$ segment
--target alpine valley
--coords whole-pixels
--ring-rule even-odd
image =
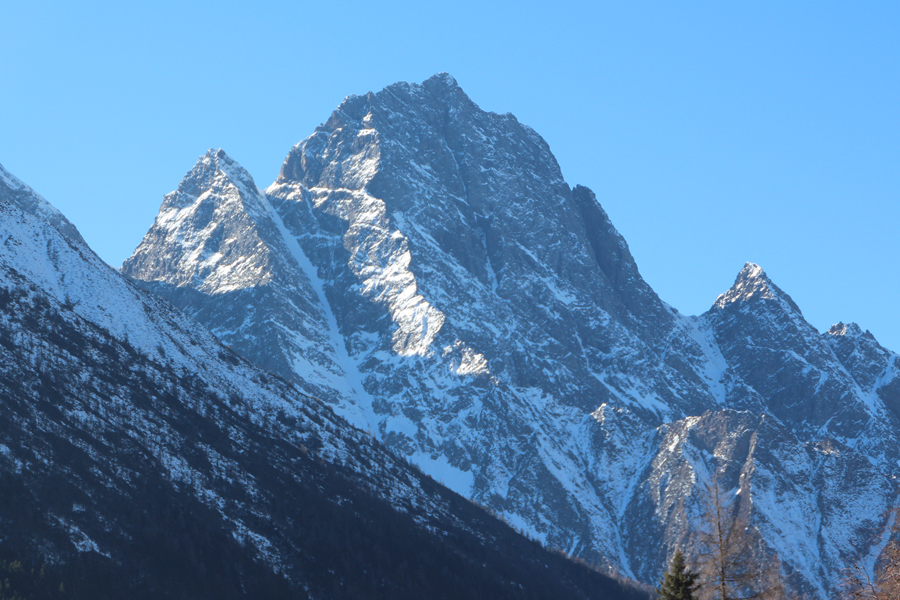
[[[589,188],[567,185],[545,140],[514,117],[481,111],[446,73],[419,84],[398,83],[366,96],[349,96],[316,132],[290,150],[275,183],[264,190],[223,150],[209,150],[164,200],[153,226],[118,273],[93,255],[72,225],[24,184],[0,171],[0,382],[4,414],[0,444],[0,497],[0,542],[57,564],[77,565],[63,573],[76,581],[85,568],[104,569],[124,590],[127,570],[165,592],[182,588],[189,569],[236,597],[254,588],[313,597],[640,597],[643,593],[560,556],[570,554],[647,584],[655,584],[675,549],[691,545],[713,480],[735,511],[747,514],[759,552],[776,557],[793,591],[816,598],[832,597],[851,564],[873,565],[883,545],[900,469],[900,358],[854,324],[837,324],[823,334],[807,323],[795,302],[751,262],[705,314],[686,317],[660,299],[642,278],[628,247]],[[540,544],[519,535],[476,505],[482,505]]]

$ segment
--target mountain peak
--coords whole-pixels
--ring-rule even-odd
[[[466,107],[479,110],[454,78],[448,73],[442,72],[434,75],[422,82],[421,86],[416,86],[437,100],[447,109],[451,111],[459,110]]]
[[[863,334],[862,330],[857,323],[847,323],[839,322],[831,326],[826,332],[828,335],[857,337]]]
[[[221,149],[214,149],[210,148],[199,162],[204,162],[209,161],[210,164],[214,164],[217,169],[226,173],[233,178],[245,179],[250,177],[247,171]]]
[[[864,401],[879,402],[872,393],[864,398],[830,347],[855,339],[823,338],[757,264],[746,263],[731,288],[703,318],[685,318],[667,306],[643,280],[625,242],[589,188],[568,186],[545,140],[512,117],[483,111],[471,102],[448,74],[439,74],[420,83],[396,83],[379,92],[349,97],[323,126],[291,150],[277,182],[268,189],[269,221],[249,219],[233,186],[207,191],[180,215],[165,217],[141,249],[140,278],[207,324],[242,355],[288,378],[372,432],[400,455],[413,458],[460,493],[489,502],[539,538],[593,560],[608,560],[649,581],[656,576],[660,549],[682,540],[693,516],[678,498],[693,492],[696,456],[703,471],[754,460],[780,474],[787,458],[804,454],[806,442],[832,435],[848,440],[869,422]],[[758,502],[753,510],[812,549],[836,539],[843,554],[834,559],[793,553],[789,565],[801,565],[810,583],[839,572],[840,556],[853,556],[871,513],[855,510],[855,524],[836,523],[801,531],[789,518],[811,504],[823,513],[841,505],[848,488],[836,484],[832,495],[796,488],[786,479],[793,495],[779,503]],[[661,421],[671,421],[687,432],[704,412],[702,443],[690,450],[689,436],[655,445]],[[225,158],[213,150],[200,163],[216,177]],[[772,415],[761,434],[755,417],[746,421],[732,410]],[[621,419],[597,419],[597,404],[623,411]],[[664,520],[648,529],[643,508],[651,505]],[[861,472],[857,487],[869,491],[878,476]],[[767,498],[776,488],[760,480],[754,498]],[[885,455],[900,444],[875,436]],[[627,534],[638,529],[653,532],[643,541]],[[744,467],[727,470],[736,486]],[[849,466],[831,470],[840,479]]]
[[[868,330],[864,330],[857,324],[852,322],[848,323],[839,322],[833,325],[826,331],[826,335],[849,338],[860,338],[864,337],[874,341],[875,339],[873,334]]]
[[[209,149],[182,179],[177,190],[166,195],[154,224],[134,253],[123,265],[123,272],[131,277],[148,281],[163,281],[181,286],[188,285],[242,289],[268,280],[268,256],[259,240],[257,230],[261,223],[269,223],[270,217],[268,202],[247,171],[221,149]],[[172,248],[172,256],[157,251],[161,247]]]
[[[257,190],[252,178],[246,170],[220,149],[210,149],[198,159],[193,168],[184,176],[177,190],[180,202],[191,202],[210,189],[222,189],[230,183],[236,187],[245,196]],[[183,198],[182,193],[188,196]]]
[[[461,89],[456,80],[453,76],[446,72],[439,72],[425,80],[422,84],[425,87],[430,87],[439,86],[447,88],[452,88]]]
[[[747,262],[739,273],[732,287],[716,299],[715,306],[721,308],[730,303],[742,301],[748,301],[755,298],[762,299],[775,299],[771,286],[771,281],[758,264]]]
[[[762,268],[757,263],[747,262],[739,273],[732,287],[726,292],[718,296],[714,304],[714,308],[722,309],[732,304],[765,300],[778,301],[783,301],[794,311],[800,315],[801,311],[790,297],[774,284]]]

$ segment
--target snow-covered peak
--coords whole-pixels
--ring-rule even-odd
[[[883,404],[886,409],[900,418],[900,356],[881,346],[872,333],[856,324],[839,322],[833,326],[822,336],[838,358],[862,389],[872,397],[875,404]]]
[[[826,333],[826,335],[852,337],[857,338],[865,335],[868,337],[872,337],[871,333],[867,331],[864,332],[858,324],[854,323],[847,323],[839,322],[831,326]]]
[[[777,301],[785,306],[785,310],[801,313],[799,308],[790,297],[774,284],[764,271],[758,264],[747,262],[739,273],[732,287],[726,292],[718,296],[713,306],[715,308],[722,309],[732,304],[766,300]]]
[[[748,301],[754,298],[765,299],[774,299],[774,295],[771,290],[769,279],[761,267],[755,263],[747,262],[738,275],[733,285],[726,293],[722,294],[716,299],[715,306],[722,308],[729,303],[744,301]]]
[[[123,273],[158,293],[203,322],[238,353],[257,358],[257,364],[288,379],[303,380],[305,392],[334,403],[362,394],[350,383],[353,366],[346,357],[343,340],[338,339],[324,301],[324,293],[317,274],[297,244],[286,235],[283,222],[247,172],[221,150],[209,150],[186,175],[177,190],[166,197],[155,222],[134,254],[123,264]],[[348,415],[356,419],[358,411]],[[355,421],[366,427],[365,421]]]
[[[278,234],[290,256],[269,284],[228,296],[212,286],[164,291],[246,356],[287,377],[306,379],[316,368],[324,394],[342,413],[354,404],[374,434],[456,490],[488,504],[542,540],[595,560],[610,558],[624,570],[650,580],[658,574],[660,539],[646,536],[648,507],[642,491],[661,487],[639,483],[661,421],[735,408],[774,416],[796,439],[786,456],[806,455],[802,445],[822,434],[855,441],[867,425],[877,398],[860,390],[826,341],[758,265],[748,263],[708,315],[691,320],[662,302],[642,278],[627,245],[590,189],[568,186],[545,140],[513,117],[480,110],[447,74],[439,74],[419,84],[396,83],[378,92],[348,97],[315,133],[292,149],[276,182],[266,190]],[[728,419],[706,419],[706,450],[691,457],[690,468],[715,468],[720,444],[731,444]],[[827,522],[801,542],[816,552],[823,535],[852,540],[855,532]],[[838,568],[823,558],[789,550],[789,561],[810,565],[809,574]],[[678,474],[666,468],[678,504],[696,480],[690,469]],[[250,241],[225,253],[228,261],[264,256]],[[665,544],[683,540],[685,521],[670,520]],[[781,468],[765,442],[758,470]],[[164,241],[157,254],[177,261],[181,251]],[[777,488],[759,479],[753,502]],[[310,294],[291,283],[289,273],[312,283]],[[803,506],[816,492],[804,490],[793,506]],[[344,374],[351,384],[341,387],[336,379]],[[765,514],[784,514],[780,505]],[[296,310],[305,297],[309,310]]]
[[[270,277],[270,256],[261,242],[257,231],[259,223],[270,223],[270,209],[265,195],[260,191],[247,171],[220,149],[212,149],[202,156],[182,180],[177,190],[165,196],[154,224],[132,256],[125,263],[123,270],[130,275],[148,281],[158,281],[176,285],[215,290],[219,293],[265,283]],[[173,249],[174,253],[160,254],[159,249],[165,247]]]
[[[221,149],[209,149],[206,154],[200,157],[192,169],[185,175],[176,191],[166,196],[163,208],[168,205],[173,208],[183,208],[197,201],[200,197],[213,191],[224,193],[229,188],[234,188],[246,202],[250,201],[249,209],[264,210],[264,205],[259,202],[251,202],[262,195],[248,172]]]

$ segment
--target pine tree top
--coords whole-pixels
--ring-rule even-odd
[[[683,554],[681,550],[677,550],[672,558],[669,569],[664,575],[657,589],[659,596],[659,600],[694,600],[693,592],[699,587],[695,584],[699,574],[693,572],[686,568]]]

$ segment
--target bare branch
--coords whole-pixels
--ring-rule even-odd
[[[780,562],[776,556],[769,553],[758,531],[749,521],[749,510],[742,510],[740,505],[741,497],[736,495],[729,496],[720,488],[720,477],[717,471],[709,485],[695,551],[695,562],[699,573],[701,585],[698,596],[700,600],[780,600],[784,597]]]

